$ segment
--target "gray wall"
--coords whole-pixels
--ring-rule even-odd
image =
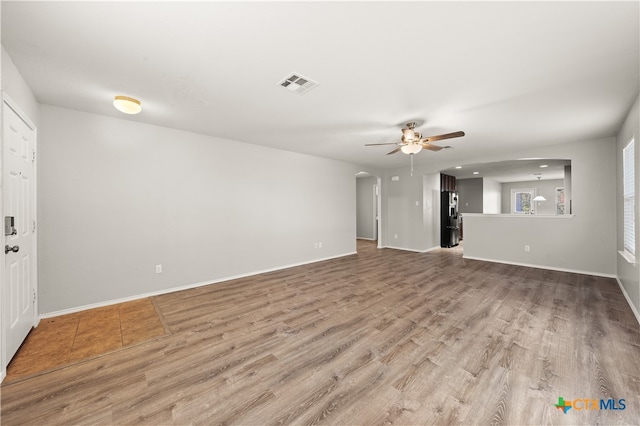
[[[431,173],[422,173],[417,171],[411,176],[410,169],[403,168],[385,171],[382,180],[382,195],[381,202],[382,206],[383,246],[422,252],[440,246],[439,220],[440,192],[440,175],[439,170]],[[390,178],[397,176],[400,180],[394,181]]]
[[[356,179],[356,201],[357,205],[356,210],[357,238],[367,239],[372,240],[376,238],[375,205],[375,199],[374,190],[377,180],[375,177],[363,177]]]
[[[511,214],[511,189],[517,189],[532,188],[536,189],[536,195],[538,191],[547,199],[544,201],[534,202],[535,214],[542,215],[556,215],[555,198],[555,188],[565,186],[565,182],[563,179],[549,180],[516,182],[502,183],[502,209],[501,213],[506,214]],[[568,205],[565,210],[568,212]]]
[[[609,276],[614,276],[616,269],[616,198],[614,189],[616,185],[616,151],[615,137],[600,140],[577,142],[525,151],[519,157],[569,158],[572,162],[574,216],[531,216],[515,217],[493,216],[464,216],[464,257],[514,263]],[[523,251],[525,244],[532,249],[528,252]]]
[[[40,311],[46,313],[202,283],[210,282],[311,261],[354,253],[356,236],[355,166],[346,163],[278,150],[42,104],[39,160],[40,274]],[[156,264],[163,264],[163,274],[155,274]],[[323,248],[313,248],[320,241]]]
[[[469,179],[457,179],[456,181],[459,194],[459,213],[482,213],[483,211],[484,200],[483,193],[483,178],[471,178]]]
[[[571,165],[567,165],[569,166],[565,166],[564,178],[565,196],[565,214],[573,214],[572,207],[572,180]]]
[[[484,241],[485,248],[500,247],[497,251],[486,252],[482,246],[474,248],[469,246],[469,240],[467,214],[464,220],[465,254],[498,261],[519,262],[544,267],[569,269],[604,275],[614,275],[616,267],[615,249],[616,245],[616,215],[614,207],[616,200],[615,192],[616,180],[616,154],[614,137],[599,140],[573,142],[547,146],[541,146],[516,152],[497,154],[474,159],[475,163],[501,161],[532,157],[541,158],[565,158],[572,161],[572,185],[574,212],[579,212],[570,219],[550,219],[566,224],[557,228],[556,233],[540,232],[533,257],[521,258],[522,247],[525,243],[518,232],[507,234],[498,229]],[[415,210],[415,199],[422,197],[423,189],[409,174],[409,168],[387,170],[383,182],[383,206],[388,220],[383,223],[383,230],[391,237],[398,231],[398,240],[391,239],[386,245],[405,249],[423,251],[426,247],[420,229],[425,225],[421,212]],[[453,162],[436,162],[431,155],[425,162],[420,161],[415,166],[414,176],[438,172],[455,166]],[[534,222],[520,222],[522,229],[537,230],[528,226]],[[389,181],[392,175],[400,175],[400,182]],[[519,247],[519,252],[510,253],[511,247]],[[555,257],[548,255],[559,251],[563,254]]]
[[[635,137],[635,189],[636,209],[635,214],[636,246],[636,262],[640,257],[640,252],[638,248],[640,225],[640,218],[638,214],[638,208],[640,197],[640,187],[639,183],[640,173],[640,164],[639,160],[640,152],[640,121],[639,98],[637,98],[617,136],[616,150],[617,156],[617,187],[616,191],[617,205],[617,227],[616,231],[617,239],[617,250],[623,251],[623,201],[622,174],[623,170],[622,161],[622,150],[633,137]],[[617,276],[626,292],[628,297],[635,308],[636,317],[640,320],[638,312],[640,311],[640,272],[636,264],[632,264],[627,261],[619,254],[616,255],[617,267]]]
[[[501,185],[499,182],[485,178],[470,178],[466,179],[458,179],[457,184],[460,200],[459,213],[475,213],[496,214],[500,214],[501,201],[502,197],[501,190]]]
[[[0,290],[0,383],[6,375],[5,348],[6,344],[5,327],[3,317],[4,319],[4,309],[3,307],[5,298],[4,291],[5,286],[3,284]],[[3,58],[5,53],[2,47],[0,54],[0,88],[4,89],[3,74],[3,69],[4,63]],[[0,262],[0,282],[4,283],[5,272],[4,267],[5,262]],[[0,211],[4,212],[2,186],[4,185],[0,185]],[[2,156],[0,153],[0,163],[2,160]],[[1,4],[0,2],[0,16],[1,14]],[[3,238],[2,243],[4,244],[5,240]],[[1,171],[3,166],[0,166]],[[0,143],[2,140],[0,136],[0,138]],[[2,180],[0,177],[0,183]]]
[[[2,49],[2,87],[39,126],[40,162],[39,178],[41,231],[40,236],[40,309],[44,313],[166,288],[300,262],[309,261],[355,251],[355,168],[342,163],[265,149],[269,154],[257,158],[251,153],[258,148],[230,150],[228,141],[46,106],[42,107],[46,123],[41,126],[38,102]],[[570,158],[573,162],[574,206],[579,213],[571,220],[581,244],[574,255],[603,260],[595,273],[609,273],[615,270],[635,307],[640,306],[639,270],[616,255],[616,230],[621,248],[621,182],[613,193],[615,168],[609,165],[609,156],[621,156],[621,145],[633,134],[639,139],[637,99],[618,137],[615,153],[605,150],[609,139],[592,143],[571,143],[473,159],[478,162],[510,160],[522,157]],[[436,234],[438,220],[428,220],[428,197],[439,186],[422,176],[433,176],[457,163],[442,160],[418,163],[412,178],[407,167],[382,173],[383,239],[385,245],[414,250],[424,250],[434,246],[427,236]],[[310,202],[307,207],[293,206],[295,215],[271,205],[265,212],[255,207],[264,199],[283,201],[286,208],[294,204],[277,192],[293,186],[292,194]],[[187,259],[192,251],[181,252],[176,244],[187,242],[210,254]],[[552,247],[556,238],[565,239],[574,233],[562,227],[554,237],[541,241],[544,248]],[[316,173],[308,177],[288,159],[314,165]],[[141,245],[150,246],[164,237],[167,243],[150,248],[151,254],[137,253]],[[233,216],[244,202],[252,217]],[[283,216],[274,220],[277,227],[258,226],[279,213]],[[204,158],[186,158],[185,150],[196,149]],[[618,227],[610,206],[618,197]],[[313,191],[301,190],[291,181],[291,175]],[[163,263],[165,273],[151,275],[156,263]],[[137,203],[143,206],[141,214],[126,216]],[[264,166],[273,157],[283,172]],[[196,196],[185,207],[183,191]],[[246,251],[242,250],[248,234],[254,234]],[[242,195],[247,187],[256,204]],[[315,241],[323,241],[323,249],[312,249]],[[266,255],[266,260],[255,259],[257,250]],[[319,204],[310,193],[319,188]],[[602,154],[604,167],[592,159]],[[394,174],[402,177],[400,182],[389,181]],[[305,226],[299,239],[292,234]],[[272,188],[263,196],[258,189]],[[497,259],[509,260],[502,251]],[[149,237],[147,245],[136,240]],[[206,155],[215,160],[205,165]],[[316,222],[303,218],[308,213]],[[618,178],[622,171],[618,157]],[[151,212],[150,220],[140,217]],[[198,228],[212,219],[213,224]],[[430,209],[437,209],[433,198]],[[221,223],[229,219],[232,227]],[[549,266],[542,258],[540,266]]]
[[[423,176],[423,221],[422,230],[423,250],[427,250],[440,247],[441,236],[440,233],[440,204],[441,200],[440,195],[440,173],[431,173]]]

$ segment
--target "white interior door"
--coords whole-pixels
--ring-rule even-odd
[[[13,218],[14,232],[5,225],[5,261],[2,308],[4,315],[3,321],[4,333],[6,337],[4,362],[9,362],[35,323],[35,202],[35,128],[25,119],[5,100],[3,104],[3,170],[2,168],[4,223],[7,217]]]

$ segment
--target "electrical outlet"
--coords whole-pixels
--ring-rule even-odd
[[[322,242],[319,242],[318,244],[318,248],[322,248]]]
[[[394,239],[397,239],[398,238],[398,234],[394,234]]]
[[[157,274],[162,273],[162,265],[156,265],[155,267],[155,271]]]
[[[316,241],[314,244],[314,249],[317,249],[319,245]]]
[[[530,246],[529,245],[525,245],[524,247],[524,251],[527,252],[531,251],[530,250]]]

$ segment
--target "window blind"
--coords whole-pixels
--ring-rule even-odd
[[[633,138],[623,150],[623,188],[624,210],[624,249],[635,256],[635,174],[634,151],[634,141]]]

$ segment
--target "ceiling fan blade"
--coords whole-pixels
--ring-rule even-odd
[[[402,147],[399,147],[395,149],[388,153],[386,154],[389,155],[394,154],[401,150]]]
[[[433,151],[438,151],[443,149],[443,147],[442,147],[425,142],[422,142],[421,144],[424,150],[425,149]]]
[[[363,146],[371,146],[388,145],[400,145],[400,143],[374,143],[372,144],[366,144]]]
[[[446,139],[455,138],[465,136],[465,133],[462,131],[459,131],[455,132],[444,134],[427,137],[422,140],[424,141],[429,142],[433,141],[436,141]]]

